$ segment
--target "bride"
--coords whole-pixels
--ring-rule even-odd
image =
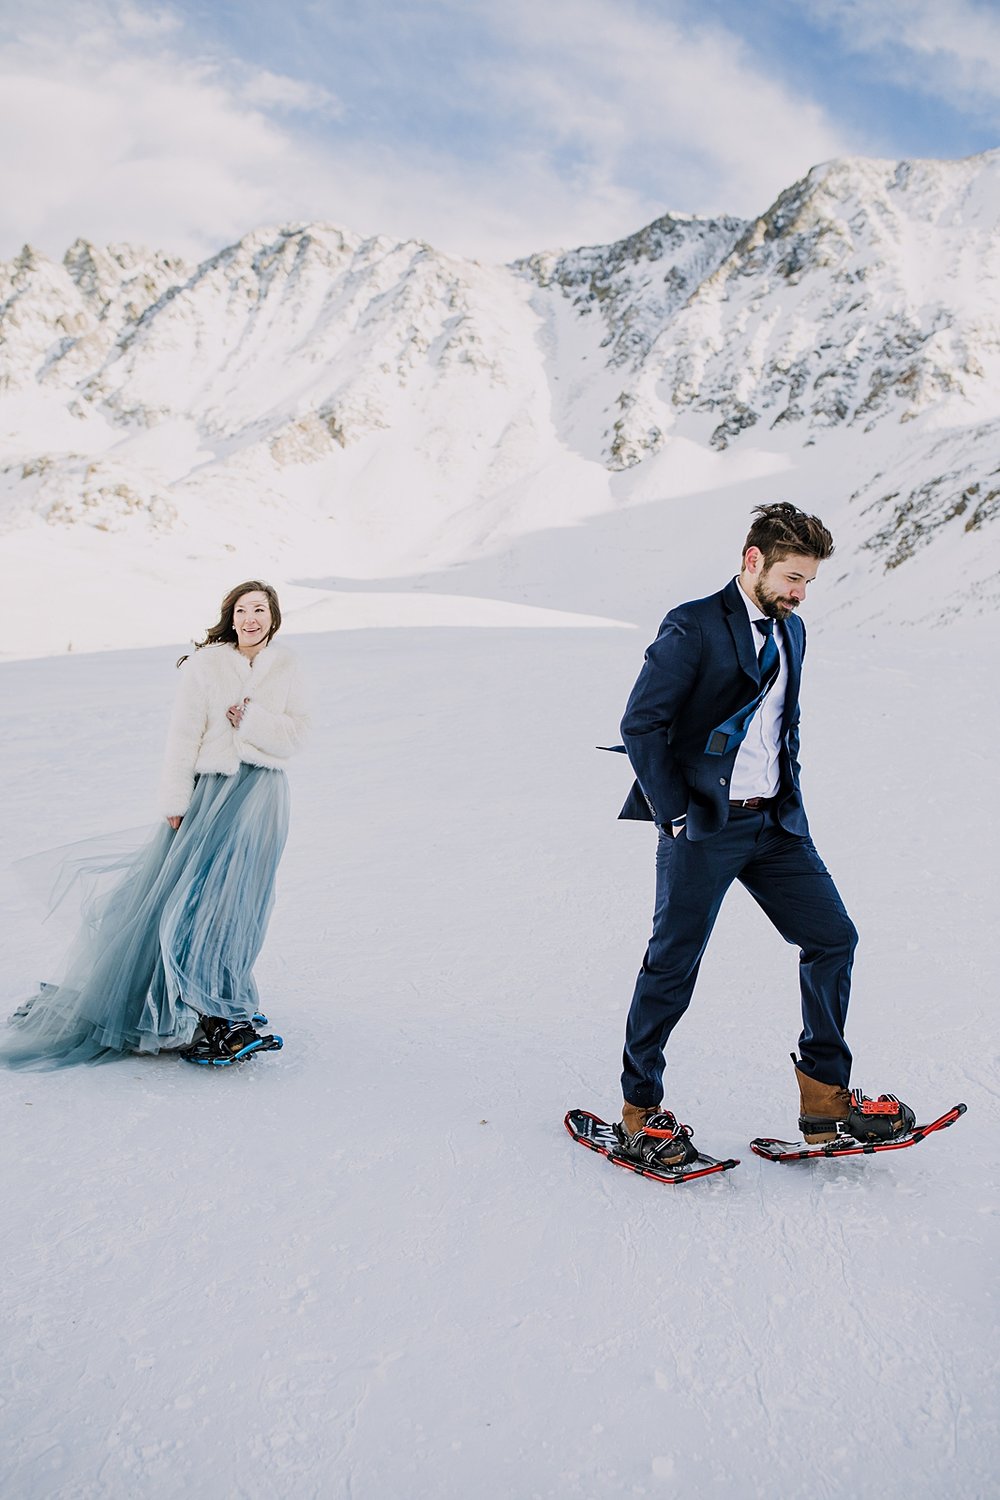
[[[106,1060],[126,1053],[177,1050],[189,1061],[219,1066],[282,1045],[280,1037],[259,1034],[258,991],[251,971],[264,940],[273,903],[275,876],[287,834],[289,801],[284,762],[298,749],[308,725],[299,670],[293,655],[272,641],[281,623],[279,602],[272,586],[256,580],[237,585],[222,601],[219,620],[178,664],[180,680],[167,738],[160,798],[165,823],[143,849],[115,862],[84,861],[72,872],[86,883],[105,885],[84,903],[84,918],[58,986],[44,985],[11,1016],[12,1031],[0,1046],[0,1060],[13,1067],[40,1068]]]

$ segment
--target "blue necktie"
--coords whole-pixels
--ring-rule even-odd
[[[765,638],[758,655],[758,663],[763,691],[761,697],[767,692],[777,674],[779,663],[779,656],[777,644],[774,638],[774,621],[770,618],[762,618],[754,621],[755,627]]]
[[[732,715],[712,732],[704,753],[712,755],[724,755],[740,745],[745,737],[750,723],[777,676],[780,663],[778,648],[773,634],[774,620],[769,618],[762,618],[754,621],[756,629],[765,637],[758,655],[758,664],[760,675],[760,690],[753,701]]]

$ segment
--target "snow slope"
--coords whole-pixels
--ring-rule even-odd
[[[3,1490],[27,1500],[214,1499],[379,1500],[397,1494],[429,1500],[617,1500],[621,1495],[831,1500],[849,1490],[899,1500],[991,1494],[997,1443],[997,1358],[989,1314],[995,1289],[995,1061],[990,1026],[997,960],[995,843],[969,788],[990,783],[998,703],[981,685],[998,636],[986,620],[939,629],[857,626],[833,614],[811,630],[803,722],[805,785],[815,835],[863,932],[850,1031],[860,1083],[899,1090],[924,1116],[963,1098],[970,1112],[951,1132],[900,1155],[791,1168],[759,1162],[746,1147],[752,1134],[794,1132],[795,957],[739,891],[725,907],[691,1012],[674,1040],[668,1099],[708,1151],[743,1157],[735,1173],[674,1191],[621,1172],[570,1142],[560,1118],[571,1103],[614,1112],[623,1018],[648,928],[653,876],[651,830],[615,822],[628,767],[591,749],[609,740],[658,612],[639,629],[409,628],[305,634],[296,642],[316,685],[317,733],[293,774],[293,827],[259,982],[286,1050],[220,1075],[148,1058],[52,1075],[8,1075],[0,1092],[5,1214],[3,1229]],[[15,856],[146,819],[172,683],[173,647],[2,664],[7,729],[7,846]],[[4,872],[1,984],[10,1001],[44,971],[52,944],[13,878]],[[693,554],[662,570],[660,603],[725,581],[731,549],[724,537],[700,532]],[[568,558],[585,592],[608,559],[626,560],[647,591],[655,571],[630,512],[590,566]]]

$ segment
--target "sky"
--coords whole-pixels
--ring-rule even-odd
[[[57,258],[79,235],[101,244],[126,240],[200,260],[262,224],[323,220],[360,233],[426,240],[445,252],[498,262],[543,249],[615,241],[667,212],[753,216],[817,163],[840,155],[961,157],[1000,145],[1000,0],[602,0],[282,0],[32,0],[0,0],[0,258],[12,258],[26,242]]]

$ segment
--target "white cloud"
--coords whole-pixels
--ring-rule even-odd
[[[314,175],[316,164],[309,149],[253,102],[254,93],[284,107],[304,107],[304,94],[297,82],[280,78],[243,69],[237,83],[225,77],[216,64],[166,51],[167,17],[144,28],[99,25],[70,39],[49,27],[0,50],[0,136],[16,146],[0,155],[0,253],[10,254],[27,239],[57,254],[79,233],[99,241],[136,240],[195,256],[208,253],[253,225],[286,213]]]
[[[127,35],[144,39],[155,38],[160,39],[178,31],[180,27],[180,20],[176,14],[165,8],[143,8],[127,0],[119,0],[110,15],[105,8],[95,6],[92,2],[78,7],[78,14],[82,8],[85,18],[89,15],[92,24],[111,21]]]
[[[816,15],[835,24],[845,49],[857,53],[875,53],[887,77],[903,85],[942,99],[961,112],[978,113],[1000,125],[1000,17],[994,4],[987,7],[963,0],[830,0],[817,0]]]
[[[332,93],[316,85],[273,73],[267,70],[256,69],[251,71],[239,90],[239,97],[248,104],[266,109],[297,111],[340,118],[343,113],[343,107]]]
[[[829,120],[818,105],[764,74],[733,35],[710,24],[684,27],[662,16],[654,19],[627,0],[548,0],[543,7],[531,0],[510,0],[503,10],[503,31],[519,59],[483,69],[484,81],[502,91],[511,110],[529,112],[540,136],[578,145],[590,155],[594,179],[629,180],[630,167],[636,164],[673,199],[662,206],[699,212],[760,213],[780,190],[820,160],[864,147],[846,128]]]
[[[420,237],[453,252],[500,260],[545,247],[607,240],[627,234],[666,210],[752,214],[763,210],[779,191],[820,159],[865,146],[827,119],[820,108],[764,74],[730,34],[709,24],[686,28],[624,0],[427,0],[429,11],[454,35],[471,19],[494,38],[461,66],[466,97],[455,101],[480,130],[478,150],[469,153],[459,132],[448,142],[409,130],[390,144],[364,137],[358,110],[343,110],[333,91],[232,58],[200,54],[175,13],[111,0],[39,0],[50,8],[34,30],[0,47],[0,133],[16,147],[0,155],[0,255],[11,255],[26,239],[57,255],[80,233],[99,242],[130,239],[196,257],[209,253],[261,223],[328,219],[360,232]],[[437,75],[393,46],[391,2],[371,16],[372,36],[386,58],[386,89],[404,67],[427,92],[439,88]]]

